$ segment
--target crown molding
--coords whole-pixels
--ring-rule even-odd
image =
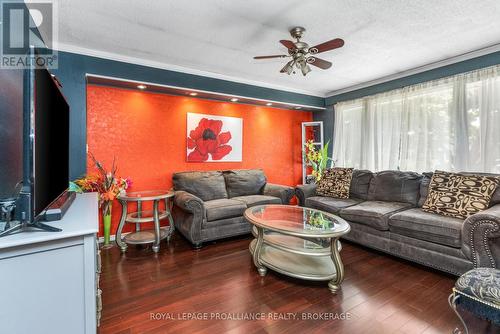
[[[325,110],[327,107],[322,107],[304,104],[284,102],[274,100],[257,98],[240,95],[222,93],[214,91],[195,89],[179,86],[168,85],[145,81],[140,81],[110,76],[106,76],[90,73],[86,73],[87,82],[92,83],[92,79],[101,79],[125,83],[142,84],[151,87],[158,87],[176,90],[179,96],[184,96],[186,92],[194,92],[208,94],[228,99],[233,98],[244,99],[251,102],[259,101],[257,102],[267,103],[269,102],[273,104],[275,108],[279,108],[279,106],[286,106],[295,109],[298,107],[306,109]],[[202,97],[196,96],[195,98],[204,98]],[[255,104],[249,103],[253,106]]]
[[[199,70],[182,66],[149,60],[102,51],[72,45],[59,42],[56,50],[61,51],[99,58],[149,67],[166,70],[185,73],[205,77],[229,81],[255,86],[295,93],[325,98],[327,95],[316,92],[271,84],[259,81],[249,80],[208,71]]]
[[[446,66],[479,57],[496,52],[500,51],[500,43],[491,46],[459,55],[411,69],[386,76],[373,80],[355,85],[332,91],[326,94],[326,97],[330,97],[357,90],[398,79]]]

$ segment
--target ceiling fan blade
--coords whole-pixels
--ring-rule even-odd
[[[331,40],[317,45],[310,48],[309,47],[309,51],[311,54],[315,54],[331,50],[342,47],[344,45],[344,41],[340,38],[336,38],[336,39]]]
[[[311,56],[307,58],[307,63],[308,63],[322,69],[329,69],[332,65],[332,63],[328,61],[318,58]]]
[[[296,49],[295,45],[292,41],[288,40],[280,40],[280,43],[286,47],[288,49],[292,50]]]
[[[269,56],[256,56],[252,58],[257,59],[263,59],[280,58],[284,58],[288,56],[284,55],[271,55]]]

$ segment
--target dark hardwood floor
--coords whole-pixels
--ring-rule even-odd
[[[460,323],[448,305],[447,299],[456,278],[436,271],[352,244],[343,242],[342,256],[345,266],[345,279],[338,295],[330,294],[326,282],[310,282],[292,279],[269,271],[263,279],[257,274],[248,251],[250,237],[223,241],[207,245],[199,251],[193,250],[181,236],[175,235],[169,244],[163,243],[161,251],[155,255],[150,248],[136,249],[131,246],[125,256],[115,247],[102,251],[103,271],[101,277],[101,287],[103,291],[103,309],[100,333],[323,333],[450,333]],[[471,333],[498,333],[499,329],[466,313],[466,320],[470,325]],[[241,318],[225,320],[207,319],[188,319],[195,316],[200,317]],[[248,316],[261,317],[255,320],[241,320]]]

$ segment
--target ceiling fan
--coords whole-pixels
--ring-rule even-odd
[[[330,68],[333,64],[331,62],[315,57],[316,54],[342,47],[344,43],[343,39],[338,38],[310,47],[307,43],[300,41],[303,34],[306,30],[302,27],[295,27],[289,31],[291,36],[296,39],[296,42],[288,40],[280,40],[280,43],[288,49],[288,55],[255,56],[254,59],[286,58],[293,58],[279,71],[282,73],[286,73],[289,75],[295,72],[295,68],[300,69],[303,75],[306,76],[311,70],[309,64],[325,70]]]

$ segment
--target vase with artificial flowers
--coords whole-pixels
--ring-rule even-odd
[[[97,160],[92,154],[89,154],[96,168],[97,173],[88,175],[76,180],[70,184],[70,189],[79,192],[98,192],[99,196],[99,206],[102,211],[103,222],[104,242],[103,247],[106,248],[111,246],[110,242],[111,216],[113,200],[119,195],[125,192],[131,185],[131,180],[128,178],[122,178],[117,175],[117,167],[114,158],[112,165],[111,170],[106,170],[102,163]]]
[[[330,167],[333,166],[333,159],[328,156],[328,152],[329,142],[326,143],[321,149],[317,149],[313,141],[309,139],[305,144],[305,155],[306,164],[312,168],[312,172],[313,180],[316,182],[320,181],[324,171],[328,166],[330,161]]]

